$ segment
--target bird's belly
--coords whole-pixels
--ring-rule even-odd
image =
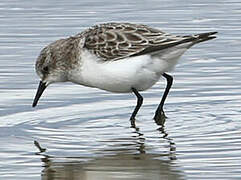
[[[119,60],[113,61],[108,61],[104,62],[96,57],[96,56],[87,51],[83,51],[82,62],[80,68],[77,68],[78,70],[71,74],[69,79],[73,82],[79,84],[86,86],[93,87],[113,92],[131,92],[131,88],[135,88],[140,91],[145,90],[153,86],[159,79],[162,74],[172,69],[176,64],[178,58],[187,50],[181,47],[179,48],[172,48],[161,51],[156,54],[150,55],[146,55],[131,57]]]
[[[81,75],[82,78],[80,84],[87,86],[94,87],[112,92],[117,92],[122,93],[131,92],[131,88],[135,88],[140,91],[146,90],[154,85],[159,79],[162,73],[155,71],[155,66],[152,62],[151,56],[145,56],[139,57],[132,58],[103,63],[96,63],[96,61],[92,62],[92,65],[90,60],[86,61],[89,63],[83,65]]]
[[[156,75],[155,73],[149,72],[146,70],[142,70],[142,71],[134,73],[112,74],[111,76],[107,76],[107,79],[104,75],[103,78],[100,82],[96,87],[112,92],[123,93],[130,92],[132,87],[140,91],[142,91],[150,88],[151,87],[159,80],[160,76]]]

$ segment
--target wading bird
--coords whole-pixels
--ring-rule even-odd
[[[192,35],[180,36],[169,34],[157,29],[149,27],[145,25],[126,23],[107,23],[94,26],[74,36],[65,39],[61,39],[54,42],[45,47],[41,52],[37,60],[35,68],[38,75],[41,79],[33,104],[35,108],[40,97],[47,86],[56,82],[64,82],[68,81],[85,86],[102,89],[110,92],[123,93],[134,93],[137,98],[137,104],[130,118],[132,126],[135,126],[135,117],[143,102],[143,98],[139,92],[150,88],[163,76],[167,81],[167,85],[159,105],[155,113],[154,120],[159,124],[163,124],[165,117],[163,106],[169,91],[172,85],[173,79],[167,72],[173,69],[181,55],[188,49],[195,44],[215,38],[216,32],[210,32]]]

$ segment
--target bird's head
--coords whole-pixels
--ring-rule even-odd
[[[69,39],[61,39],[52,43],[43,49],[37,59],[35,66],[36,73],[37,73],[41,80],[40,81],[37,92],[32,105],[34,107],[36,106],[42,94],[46,88],[48,86],[53,83],[58,82],[63,82],[68,81],[68,71],[72,68],[73,64],[79,63],[77,62],[78,56],[78,50],[75,48],[78,48],[78,44],[77,44],[75,39],[71,38],[67,38]]]

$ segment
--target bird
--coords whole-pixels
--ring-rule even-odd
[[[37,74],[40,78],[39,84],[32,106],[35,107],[44,91],[50,84],[58,82],[70,82],[88,87],[95,88],[115,93],[134,93],[137,99],[137,103],[130,117],[131,126],[135,128],[135,120],[138,112],[143,103],[143,96],[138,92],[147,90],[157,83],[162,76],[168,81],[160,102],[155,112],[154,119],[156,123],[162,125],[165,121],[166,116],[163,109],[165,101],[173,83],[173,77],[168,72],[173,70],[179,59],[184,53],[188,49],[194,45],[202,42],[216,38],[216,32],[208,32],[191,35],[175,35],[164,32],[164,31],[141,24],[114,22],[110,22],[93,26],[73,36],[57,40],[51,43],[42,49],[36,61],[35,68]]]

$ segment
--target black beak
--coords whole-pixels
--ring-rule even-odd
[[[42,94],[46,88],[47,87],[45,82],[44,84],[42,81],[41,81],[40,81],[36,95],[33,102],[32,107],[35,107],[37,105],[38,101],[40,98]]]

